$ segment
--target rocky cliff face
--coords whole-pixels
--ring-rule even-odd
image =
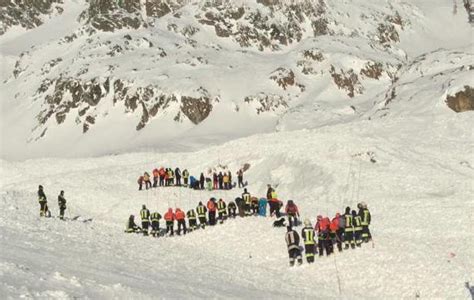
[[[30,141],[41,140],[60,127],[73,125],[84,134],[91,134],[96,126],[107,123],[112,111],[119,110],[136,131],[147,130],[153,122],[165,119],[190,128],[200,124],[212,115],[216,107],[238,114],[248,113],[248,119],[264,116],[276,118],[306,109],[310,110],[321,100],[361,114],[372,109],[374,96],[387,94],[386,101],[398,95],[399,73],[406,61],[406,54],[399,46],[400,38],[410,26],[419,12],[408,3],[395,3],[385,0],[370,4],[342,3],[334,0],[300,1],[262,0],[229,1],[139,0],[90,0],[85,2],[75,30],[60,39],[36,46],[20,55],[2,88],[11,90],[14,99],[28,99],[36,104],[36,123],[32,129]],[[63,12],[68,6],[60,0],[36,1],[0,1],[2,12],[1,34],[16,24],[29,29],[41,25],[44,18]]]
[[[19,26],[25,29],[32,29],[43,24],[44,19],[50,16],[61,14],[63,11],[63,0],[0,0],[0,35],[2,35],[12,27]]]

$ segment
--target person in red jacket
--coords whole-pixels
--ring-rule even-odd
[[[164,218],[166,222],[166,233],[167,235],[170,231],[170,236],[173,236],[174,234],[174,221],[176,218],[175,214],[173,212],[172,208],[169,208],[167,212],[166,214],[165,212]]]
[[[214,198],[210,198],[207,204],[208,213],[209,219],[209,225],[211,225],[211,226],[216,224],[216,199]]]
[[[137,182],[139,186],[139,190],[142,190],[143,185],[144,181],[144,176],[139,176],[138,180],[137,181]]]
[[[289,226],[290,226],[294,227],[298,225],[298,221],[297,217],[299,217],[299,212],[298,208],[295,203],[291,200],[288,200],[285,210],[288,216],[288,218]]]
[[[156,168],[152,171],[153,177],[153,187],[157,187],[158,184],[159,172],[157,168]]]
[[[159,172],[159,186],[164,186],[165,182],[165,173],[166,173],[163,167],[161,167],[158,172]]]
[[[180,235],[181,233],[181,228],[183,228],[183,234],[185,235],[187,231],[185,220],[185,213],[180,208],[176,208],[176,210],[175,214],[178,225],[178,229],[177,234]]]
[[[336,243],[337,245],[338,251],[341,252],[342,250],[342,239],[344,228],[343,224],[343,220],[340,214],[341,213],[336,213],[335,217],[331,220],[330,227],[330,239],[332,242],[332,244]]]
[[[331,242],[329,238],[330,224],[331,223],[329,219],[330,218],[324,217],[324,218],[320,215],[318,215],[317,220],[316,226],[315,227],[315,231],[317,231],[318,237],[318,242],[319,256],[323,256],[324,254],[324,249],[326,252],[326,256],[330,255],[332,251],[331,252],[332,245],[330,245]]]

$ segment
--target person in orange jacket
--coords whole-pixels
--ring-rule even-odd
[[[159,172],[157,168],[156,168],[152,171],[153,177],[153,187],[155,187],[156,188],[158,184]]]
[[[208,213],[209,219],[209,225],[211,225],[211,226],[216,224],[216,199],[214,198],[210,198],[207,204]]]
[[[142,190],[143,185],[144,181],[144,176],[139,176],[138,180],[137,181],[137,182],[139,186],[139,191]]]
[[[170,236],[173,236],[174,234],[174,221],[176,218],[175,214],[173,212],[172,208],[169,208],[167,212],[166,214],[165,212],[164,218],[166,222],[166,233],[167,235],[170,231]]]
[[[317,220],[317,222],[315,226],[315,231],[317,232],[318,238],[318,244],[319,256],[323,256],[324,255],[324,251],[326,251],[326,255],[329,256],[332,252],[332,243],[329,237],[330,226],[330,222],[329,218],[318,215]]]
[[[162,166],[159,170],[159,186],[164,186],[165,184],[165,174],[166,172]]]
[[[333,243],[335,242],[337,246],[339,252],[343,251],[342,250],[342,241],[343,237],[344,227],[343,223],[344,221],[340,214],[341,213],[336,213],[335,217],[331,220],[330,227],[330,238]]]
[[[180,235],[181,233],[181,228],[183,228],[183,234],[185,235],[187,231],[185,220],[185,213],[180,208],[176,208],[175,214],[178,225],[178,229],[177,234]]]

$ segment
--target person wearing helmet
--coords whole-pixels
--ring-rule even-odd
[[[362,229],[363,231],[362,223],[362,219],[360,215],[359,216],[355,210],[352,210],[352,214],[354,225],[354,239],[357,247],[361,247],[362,241]]]
[[[38,192],[38,199],[40,206],[40,217],[48,216],[47,215],[47,210],[48,212],[47,205],[47,198],[44,192],[43,187],[42,185],[39,185]]]
[[[251,196],[249,192],[248,192],[246,188],[244,188],[244,191],[242,195],[242,198],[245,204],[245,215],[248,216],[252,213],[250,211],[251,209]]]
[[[354,233],[353,218],[350,207],[346,207],[344,216],[345,222],[344,220],[345,225],[344,232],[344,238],[345,248],[343,249],[349,249],[349,245],[353,250],[355,248]]]
[[[362,227],[362,239],[364,243],[365,243],[369,242],[372,238],[369,228],[369,227],[371,220],[371,215],[369,211],[365,202],[362,202],[358,205],[359,211],[358,213],[361,218],[362,222],[361,221]]]
[[[226,204],[222,198],[217,202],[217,204],[218,218],[220,222],[220,224],[224,224],[223,223],[226,217]]]
[[[151,229],[152,227],[151,233],[153,237],[158,237],[160,232],[159,226],[159,222],[162,217],[160,213],[156,212],[153,212],[151,215]]]
[[[185,217],[185,213],[180,208],[176,208],[176,210],[175,214],[177,222],[178,228],[177,234],[180,235],[181,233],[181,229],[183,229],[183,234],[186,235],[187,230],[186,226]]]
[[[126,228],[125,232],[127,233],[138,232],[140,231],[140,227],[137,226],[134,221],[134,215],[130,215],[128,221],[127,219]]]
[[[305,256],[308,263],[313,263],[316,250],[315,243],[315,238],[314,240],[315,233],[313,228],[309,219],[305,219],[304,223],[304,227],[301,232],[302,238],[303,236],[305,251]]]
[[[60,194],[58,196],[58,204],[60,213],[59,216],[60,220],[64,220],[64,213],[66,209],[66,200],[64,196],[64,191],[60,191]]]
[[[174,225],[175,215],[173,212],[172,208],[169,208],[167,212],[165,213],[164,218],[166,222],[166,234],[169,234],[169,236],[173,236],[174,234]]]
[[[197,229],[197,219],[196,214],[194,210],[195,209],[191,209],[186,213],[188,220],[189,226],[189,230],[192,231]]]
[[[202,202],[199,202],[198,206],[196,208],[197,213],[200,225],[200,227],[204,229],[206,225],[207,221],[206,216],[207,210],[206,206],[204,206]]]
[[[285,236],[285,238],[287,245],[289,256],[289,265],[294,267],[295,262],[295,258],[298,262],[298,266],[302,264],[302,259],[300,247],[300,238],[298,234],[295,230],[293,230],[291,226],[287,226],[287,232]]]
[[[142,225],[143,234],[144,236],[148,236],[148,229],[150,222],[150,211],[147,209],[145,204],[143,204],[140,213]]]

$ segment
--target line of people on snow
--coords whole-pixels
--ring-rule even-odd
[[[285,209],[288,222],[287,231],[285,238],[291,266],[297,262],[302,265],[302,250],[304,249],[306,259],[308,263],[313,263],[316,254],[329,256],[335,252],[334,246],[335,244],[339,252],[352,248],[361,247],[363,242],[368,243],[372,238],[369,228],[371,221],[371,215],[366,203],[362,202],[357,205],[359,211],[352,210],[347,206],[344,214],[336,213],[332,219],[318,214],[314,228],[309,219],[304,219],[304,226],[301,231],[304,248],[300,246],[300,235],[293,229],[299,225],[300,212],[297,205],[292,200],[288,200]],[[218,222],[222,224],[228,218],[242,217],[255,215],[266,216],[267,204],[270,209],[270,217],[276,216],[277,220],[273,224],[274,228],[287,226],[280,210],[283,206],[283,202],[278,199],[274,189],[268,184],[267,198],[258,198],[253,196],[245,189],[241,196],[227,204],[223,199],[210,198],[205,206],[201,201],[195,209],[188,210],[185,214],[179,207],[174,210],[170,207],[164,215],[166,226],[165,234],[171,236],[175,233],[174,228],[175,220],[177,224],[177,235],[201,228],[203,229],[208,225],[214,225]],[[137,226],[133,215],[127,220],[126,232],[141,232],[145,235],[149,235],[149,228],[151,228],[151,234],[155,237],[160,236],[160,222],[162,215],[157,212],[151,213],[144,204],[140,213],[142,227]],[[186,226],[186,217],[189,221]]]
[[[42,185],[39,185],[38,190],[38,199],[40,206],[40,217],[51,217],[51,212],[49,209],[47,202],[47,198]],[[66,208],[66,200],[64,196],[64,191],[61,190],[58,196],[58,198],[59,218],[64,221],[64,215]]]
[[[343,243],[345,250],[352,248],[361,247],[362,243],[368,243],[372,238],[369,228],[371,221],[371,215],[365,202],[361,202],[357,206],[359,210],[358,213],[347,206],[344,214],[336,213],[335,217],[331,220],[327,217],[317,216],[316,224],[313,228],[309,219],[305,219],[303,228],[300,233],[303,239],[305,256],[308,263],[313,263],[315,254],[319,253],[319,256],[323,256],[325,251],[327,256],[331,255],[334,251],[334,245],[337,245],[338,251],[343,251]],[[285,238],[287,244],[290,263],[290,267],[294,265],[296,260],[298,264],[302,264],[302,252],[300,246],[300,237],[291,225],[287,227],[287,231]]]
[[[163,215],[158,212],[151,213],[144,204],[140,212],[141,223],[141,227],[136,224],[134,215],[130,215],[127,221],[125,231],[129,233],[136,232],[142,232],[145,236],[150,234],[156,237],[160,236],[160,220],[164,218],[166,226],[165,235],[173,236],[175,232],[174,228],[175,220],[177,223],[177,235],[200,228],[204,229],[208,225],[212,226],[218,223],[222,223],[228,218],[251,216],[266,216],[267,208],[267,204],[276,203],[283,203],[275,198],[269,201],[265,198],[258,198],[251,195],[245,188],[241,196],[227,203],[222,199],[210,198],[205,206],[201,201],[195,209],[188,210],[185,214],[179,207],[174,210],[170,207],[167,212]],[[288,207],[297,206],[290,200],[287,205],[287,211],[292,211]],[[272,213],[281,216],[280,209],[280,204],[278,208]],[[288,214],[295,218],[296,225],[296,215]],[[188,220],[188,225],[186,225],[186,217]],[[276,197],[274,190],[272,195]]]
[[[243,175],[244,171],[240,169],[236,172],[237,178],[237,184],[234,184],[232,180],[232,171],[224,172],[220,171],[219,173],[213,172],[208,178],[202,172],[199,177],[191,176],[186,168],[182,171],[178,167],[174,169],[161,167],[162,168],[155,168],[152,172],[152,177],[147,171],[137,179],[139,190],[143,190],[143,186],[147,190],[153,187],[153,188],[167,186],[183,186],[198,190],[205,190],[203,189],[212,190],[229,190],[238,185],[239,188],[243,187],[247,184],[243,180]]]

